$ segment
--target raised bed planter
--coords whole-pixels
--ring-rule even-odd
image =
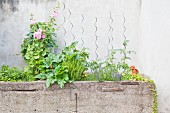
[[[46,90],[44,81],[37,81],[35,82],[22,82],[16,83],[4,82],[0,82],[0,113],[58,113],[114,113],[152,113],[153,99],[153,95],[151,89],[153,89],[155,85],[145,82],[131,82],[127,81],[111,82],[95,82],[85,81],[75,82],[72,84],[68,84],[61,90],[56,84]]]

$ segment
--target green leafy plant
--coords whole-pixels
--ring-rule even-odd
[[[68,75],[71,81],[78,81],[82,80],[83,76],[83,72],[87,69],[86,68],[82,63],[81,61],[77,60],[71,60],[64,63],[64,65],[68,67]]]
[[[49,87],[51,84],[56,83],[62,88],[63,87],[65,83],[70,82],[77,80],[81,80],[83,77],[83,72],[88,69],[88,64],[87,59],[89,56],[90,55],[86,52],[84,51],[87,49],[83,48],[82,50],[78,50],[77,51],[76,46],[78,42],[74,42],[69,46],[65,47],[60,54],[57,55],[55,54],[50,53],[45,59],[44,63],[41,66],[42,69],[44,69],[41,73],[34,77],[37,78],[42,79],[46,79],[46,87]]]
[[[115,51],[119,52],[119,55],[122,56],[120,61],[118,62],[117,66],[120,72],[118,72],[126,75],[127,74],[128,75],[131,70],[129,64],[128,66],[127,60],[131,60],[130,56],[129,55],[136,52],[129,50],[127,50],[127,45],[128,47],[129,40],[125,39],[124,38],[123,44],[123,48],[121,49],[116,49]]]
[[[46,80],[46,87],[48,87],[52,84],[56,83],[59,84],[60,87],[62,88],[66,82],[67,83],[69,81],[68,74],[68,70],[66,66],[65,66],[63,62],[60,62],[59,56],[58,56],[55,54],[51,53],[47,56],[49,57],[46,57],[42,65],[41,64],[41,69],[42,69],[41,73],[35,76],[35,78],[40,78],[38,79]]]
[[[90,68],[92,73],[88,75],[89,80],[91,78],[94,80],[95,79],[99,81],[107,81],[114,80],[114,75],[113,77],[114,72],[116,73],[117,71],[115,63],[113,62],[115,58],[114,57],[115,53],[113,50],[107,57],[105,61],[98,60],[90,62],[89,65]],[[96,76],[94,77],[91,76]]]
[[[82,79],[82,75],[84,71],[88,70],[88,64],[87,60],[89,57],[89,53],[86,52],[86,48],[80,49],[82,50],[78,50],[77,51],[76,46],[78,43],[79,42],[74,42],[69,46],[64,48],[61,54],[62,57],[63,55],[64,60],[63,58],[63,62],[65,62],[65,64],[68,68],[68,74],[71,81],[80,80]]]
[[[115,80],[113,75],[115,70],[116,69],[114,64],[111,63],[107,60],[103,62],[101,61],[92,61],[89,65],[91,69],[92,73],[88,75],[89,77],[87,78],[93,78],[93,81],[95,77],[95,81],[96,80],[101,81],[110,81]],[[94,77],[92,77],[93,75]]]
[[[130,60],[129,54],[134,53],[134,51],[128,51],[127,49],[128,43],[129,41],[125,39],[123,43],[123,48],[121,49],[115,49],[111,50],[109,54],[104,61],[99,60],[95,61],[92,61],[89,66],[90,66],[91,70],[92,70],[92,74],[96,76],[96,78],[100,81],[106,81],[111,80],[109,81],[116,80],[120,80],[122,75],[122,74],[127,75],[129,74],[130,70],[130,68],[127,62],[125,61]],[[115,58],[116,54],[117,54],[122,57],[121,58],[119,62],[116,57]]]
[[[15,67],[11,67],[11,68],[8,66],[3,65],[0,70],[0,81],[8,81],[12,82],[23,81],[33,81],[34,79],[35,78],[31,75],[26,74],[24,71],[20,70],[19,69]]]

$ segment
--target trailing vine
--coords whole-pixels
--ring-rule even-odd
[[[154,84],[152,85],[154,85],[153,88],[149,88],[150,90],[151,92],[152,90],[153,100],[153,104],[152,109],[153,109],[152,113],[158,113],[157,106],[158,108],[157,95],[156,86],[154,82],[152,81],[154,80],[151,80],[147,82]]]

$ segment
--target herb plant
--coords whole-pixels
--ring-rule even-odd
[[[105,61],[98,60],[96,61],[92,61],[89,65],[91,69],[92,73],[93,74],[89,76],[95,76],[95,78],[99,81],[110,81],[115,80],[114,73],[118,73],[116,72],[118,71],[116,66],[114,62],[114,56],[115,52],[113,50],[110,55],[107,57]]]

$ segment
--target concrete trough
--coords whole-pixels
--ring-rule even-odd
[[[33,82],[15,82],[17,83],[9,82],[0,82],[0,113],[152,113],[153,99],[153,95],[151,89],[153,89],[154,85],[150,83],[145,82],[125,81],[120,81],[114,82],[110,81],[106,82],[82,81],[75,82],[71,84],[66,84],[63,89],[59,88],[57,84],[53,85],[49,88],[45,88],[45,81],[37,81]]]

